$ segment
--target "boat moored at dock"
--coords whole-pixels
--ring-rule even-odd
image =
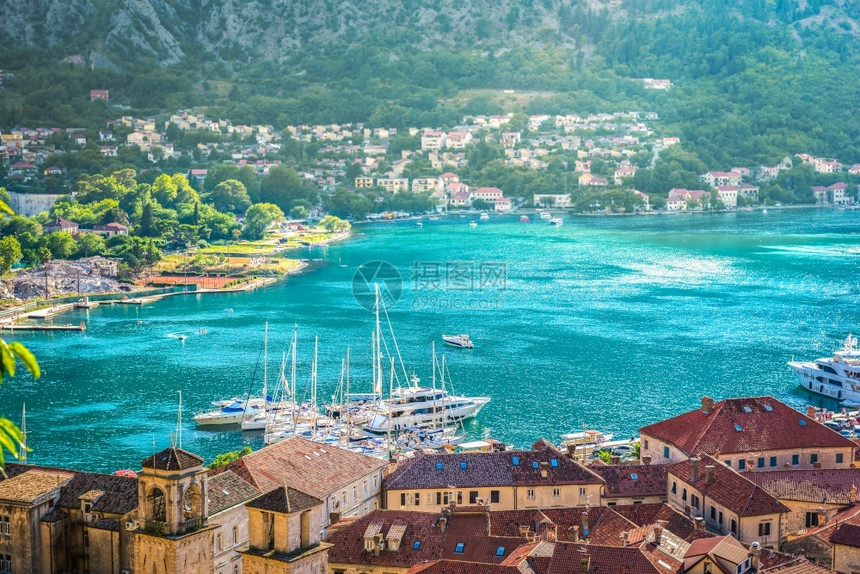
[[[846,406],[860,405],[860,348],[858,348],[857,338],[849,334],[842,344],[841,348],[833,353],[833,357],[819,358],[810,362],[792,361],[787,364],[793,369],[801,387],[810,392],[816,394],[836,400]]]

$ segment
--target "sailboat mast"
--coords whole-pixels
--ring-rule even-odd
[[[375,314],[376,346],[375,353],[377,358],[376,362],[377,370],[377,379],[380,389],[380,400],[382,400],[382,370],[381,361],[382,357],[381,346],[381,340],[380,317],[379,313],[380,305],[380,297],[379,286],[375,282],[374,286],[375,292]]]
[[[263,381],[263,397],[264,411],[267,397],[267,344],[268,326],[268,322],[265,322],[264,333],[264,361],[263,368],[264,372]]]
[[[437,364],[435,350],[435,341],[431,343],[432,353],[432,375],[431,379],[432,383],[433,399],[433,428],[436,428],[437,403],[436,394],[436,372]]]
[[[389,394],[389,400],[392,401],[393,388],[394,380],[395,364],[394,357],[391,357],[390,371]],[[392,447],[391,442],[391,431],[392,417],[393,413],[389,407],[389,412],[387,420],[388,421],[387,436],[387,445],[390,457]],[[381,376],[381,369],[380,374]]]
[[[177,430],[178,448],[182,450],[182,394],[180,389],[178,392],[179,396],[179,400],[177,422]]]
[[[347,348],[346,361],[346,399],[343,404],[342,408],[346,408],[347,430],[347,447],[349,444],[349,440],[351,436],[351,412],[349,407],[350,405],[350,378],[349,373],[350,351],[349,345]]]
[[[22,425],[21,423],[22,441],[20,447],[20,453],[19,458],[22,464],[27,464],[27,447],[26,445],[27,441],[26,418],[26,405],[25,402],[22,406]]]
[[[293,434],[295,434],[295,430],[297,425],[298,409],[296,394],[296,365],[297,343],[297,323],[294,326],[294,334],[292,348],[291,380],[292,409],[293,429]]]
[[[311,405],[314,424],[314,433],[315,435],[318,421],[317,418],[317,372],[318,350],[318,336],[315,336],[314,353],[314,358],[312,371]]]

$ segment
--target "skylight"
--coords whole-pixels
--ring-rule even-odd
[[[436,465],[436,469],[440,471],[443,470],[443,465],[441,462],[437,462]]]
[[[464,543],[460,542],[459,541],[456,545],[454,552],[460,554],[462,554],[464,550]]]
[[[520,463],[519,456],[512,456],[512,464],[515,466],[519,466]]]
[[[802,419],[799,419],[799,422],[800,426],[806,426],[806,421]]]
[[[460,464],[460,468],[462,469],[466,469],[467,467],[467,462],[465,461],[461,461]]]
[[[631,475],[631,479],[635,481],[636,480],[638,480],[638,475],[636,473],[632,473]]]
[[[551,466],[554,468],[558,467],[558,459],[554,458],[552,458],[550,462]]]
[[[504,556],[505,552],[505,547],[503,546],[499,546],[501,547],[498,547],[496,553],[494,554],[498,557],[500,557]]]
[[[421,546],[421,542],[420,540],[416,540],[413,544],[413,546],[412,546],[414,550],[419,550]]]
[[[533,461],[532,465],[534,469],[538,469],[539,467],[539,462],[537,461]]]
[[[768,404],[767,403],[764,407],[765,411],[770,412],[773,410],[772,406]]]
[[[743,409],[745,413],[751,413],[752,411],[752,409],[748,406],[744,406]]]
[[[741,431],[743,430],[741,426],[739,424],[735,424],[734,426],[735,430],[740,432]]]

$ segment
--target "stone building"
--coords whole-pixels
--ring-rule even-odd
[[[825,469],[848,468],[854,459],[855,443],[804,414],[773,398],[765,396],[731,399],[715,402],[706,396],[701,399],[701,408],[640,428],[641,459],[660,464],[678,462],[700,454],[713,456],[726,465],[741,471],[751,470],[804,469],[821,468]]]
[[[493,510],[509,510],[529,508],[558,508],[600,504],[603,479],[593,471],[542,440],[533,445],[536,450],[418,456],[404,463],[385,479],[384,492],[385,508],[426,512],[437,510],[453,502],[459,505],[489,504]]]
[[[242,552],[246,574],[326,574],[328,565],[328,550],[332,545],[321,541],[321,529],[320,516],[324,501],[290,487],[281,486],[248,503],[249,547]]]

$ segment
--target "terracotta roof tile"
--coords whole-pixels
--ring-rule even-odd
[[[38,467],[33,467],[24,472],[0,482],[0,500],[5,500],[26,503],[31,503],[68,483],[76,474],[72,471],[66,471],[42,469]]]
[[[540,450],[428,455],[417,457],[407,462],[386,478],[384,487],[389,490],[439,488],[453,487],[457,488],[565,484],[600,484],[604,480],[597,474],[548,445]],[[541,478],[545,471],[546,478]]]
[[[633,523],[614,511],[613,507],[577,507],[571,508],[509,510],[490,512],[491,534],[502,536],[519,536],[525,530],[539,537],[544,537],[554,525],[558,541],[574,541],[576,536],[581,540],[587,540],[591,543],[618,546],[623,544],[621,533],[637,527]],[[587,521],[583,520],[583,514],[587,515]],[[585,522],[588,526],[586,534]]]
[[[441,560],[430,563],[417,565],[407,571],[407,574],[517,574],[521,574],[519,569],[515,566],[507,565],[479,563],[471,562],[448,560]]]
[[[566,574],[583,572],[594,573],[631,574],[668,573],[681,572],[677,561],[668,557],[664,561],[665,567],[658,567],[637,547],[612,547],[588,544],[564,543],[557,543],[548,570],[548,574]]]
[[[250,508],[255,508],[280,513],[289,514],[306,510],[322,505],[323,501],[313,496],[290,487],[280,486],[253,500],[246,505]]]
[[[856,447],[850,440],[772,397],[766,396],[728,399],[715,403],[711,412],[706,414],[699,409],[641,428],[639,433],[651,436],[676,446],[689,456],[700,454],[728,454],[761,451],[819,447]]]
[[[860,486],[860,468],[847,468],[845,469],[835,469],[785,470],[747,473],[746,477],[765,489],[778,498],[800,501],[835,504],[847,506],[850,502],[850,488]]]
[[[650,504],[624,505],[611,507],[614,511],[639,527],[650,525],[662,521],[667,530],[686,540],[696,531],[694,522],[683,514],[675,510],[665,503],[654,503]]]
[[[605,485],[604,489],[606,498],[625,497],[666,496],[667,489],[666,484],[666,470],[664,465],[592,465],[591,469],[603,478]]]
[[[266,492],[285,484],[319,498],[325,498],[331,493],[385,467],[387,462],[332,446],[323,445],[297,437],[292,437],[285,440],[256,451],[214,471],[218,473],[232,471],[262,492]]]
[[[196,455],[187,451],[173,447],[170,447],[142,461],[140,465],[144,468],[151,468],[161,470],[183,470],[203,465],[203,459]]]
[[[210,477],[208,481],[209,515],[211,516],[259,496],[260,492],[252,486],[240,478],[235,473],[228,471]]]
[[[63,490],[57,505],[63,508],[72,508],[81,509],[81,500],[88,500],[93,503],[92,511],[102,513],[124,515],[138,507],[138,479],[120,476],[94,473],[78,472]]]
[[[706,496],[714,500],[739,516],[753,516],[782,513],[787,513],[791,510],[766,491],[734,470],[708,456],[701,456],[699,476],[695,482],[691,481],[691,462],[687,460],[667,466],[668,472],[698,489]],[[714,465],[714,479],[709,483],[706,479],[706,465]]]
[[[836,573],[837,571],[811,562],[805,558],[779,552],[764,550],[760,556],[760,568],[759,572],[763,573],[782,574],[827,574]]]

